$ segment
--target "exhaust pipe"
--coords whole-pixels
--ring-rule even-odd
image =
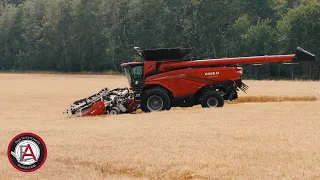
[[[297,47],[295,56],[292,61],[295,62],[313,61],[315,61],[315,55],[305,50],[300,47]]]

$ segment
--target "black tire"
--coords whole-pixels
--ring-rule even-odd
[[[121,113],[120,109],[116,107],[114,107],[110,109],[109,114],[112,115],[117,115]]]
[[[169,96],[167,92],[162,88],[154,88],[147,91],[142,95],[141,100],[141,110],[145,112],[152,112],[157,111],[170,110],[171,108],[171,101]]]
[[[201,98],[201,104],[203,108],[210,108],[223,107],[224,105],[224,101],[223,97],[219,93],[215,91],[210,91],[212,92],[207,92],[202,95]]]

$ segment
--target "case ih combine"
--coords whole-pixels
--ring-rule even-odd
[[[105,114],[109,114],[130,113],[138,109],[147,112],[169,110],[173,107],[191,107],[196,105],[200,105],[205,108],[223,107],[225,99],[231,101],[238,98],[238,90],[246,91],[249,87],[242,82],[243,69],[238,65],[251,64],[278,63],[296,63],[315,60],[315,55],[298,47],[295,54],[287,55],[263,56],[215,59],[195,60],[183,60],[184,57],[190,53],[193,49],[184,48],[166,49],[157,49],[143,50],[135,48],[140,56],[145,60],[142,62],[137,62],[125,63],[121,65],[125,72],[131,89],[116,89],[111,91],[105,89],[94,95],[76,102],[66,111],[72,114],[76,114],[82,116],[91,116]]]

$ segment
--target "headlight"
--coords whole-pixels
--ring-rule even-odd
[[[237,71],[238,73],[242,75],[243,73],[243,68],[239,67],[238,66]]]

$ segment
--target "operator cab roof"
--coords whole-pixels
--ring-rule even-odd
[[[167,61],[178,60],[183,60],[184,57],[189,54],[195,49],[193,48],[168,48],[150,49],[140,49],[139,47],[135,47],[135,49],[140,56],[146,61],[162,61],[169,60]]]

